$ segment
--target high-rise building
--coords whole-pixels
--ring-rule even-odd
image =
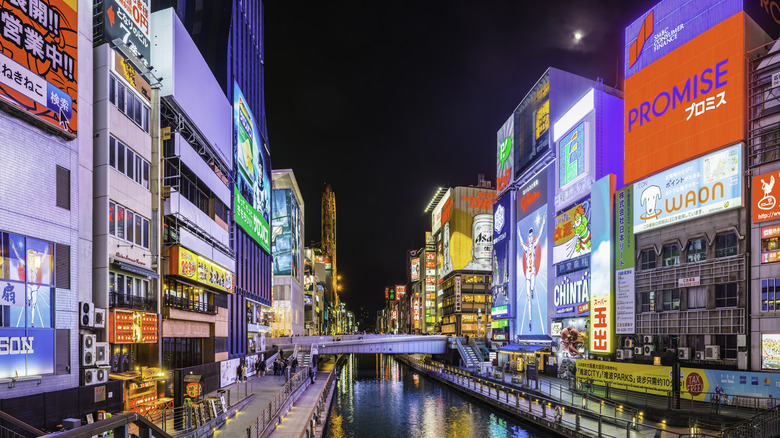
[[[83,404],[84,411],[74,411],[72,401],[62,394],[75,392],[85,374],[95,378],[97,371],[91,356],[85,359],[81,343],[85,340],[91,347],[101,333],[94,328],[92,263],[93,111],[93,80],[91,8],[68,1],[55,11],[42,2],[48,16],[58,20],[49,27],[33,18],[25,3],[6,4],[3,13],[5,23],[15,22],[20,32],[3,32],[0,38],[3,48],[3,62],[25,86],[18,86],[14,80],[0,79],[0,153],[4,157],[0,164],[0,298],[0,336],[4,341],[3,350],[17,353],[0,356],[0,378],[7,382],[0,389],[3,411],[36,427],[54,428],[59,420],[57,413],[67,412],[82,415],[95,405],[91,403]],[[47,422],[39,409],[29,409],[44,402],[53,420]],[[46,52],[28,43],[34,40],[46,45]],[[120,402],[118,393],[109,402]],[[88,304],[82,315],[80,303]]]
[[[257,330],[266,331],[270,325],[272,298],[272,258],[270,244],[271,201],[270,156],[264,101],[264,68],[263,1],[204,2],[193,0],[162,0],[155,3],[154,8],[173,7],[202,54],[223,92],[234,106],[235,130],[239,131],[238,121],[252,119],[250,132],[245,132],[239,145],[233,145],[233,155],[236,160],[235,166],[227,176],[232,188],[233,199],[230,226],[231,248],[237,261],[235,283],[237,292],[228,297],[228,327],[227,350],[231,358],[240,358],[250,352],[250,325]],[[249,321],[246,315],[253,315]]]
[[[275,316],[272,325],[272,334],[279,336],[304,335],[304,271],[303,267],[304,253],[303,247],[304,237],[303,219],[304,215],[304,202],[294,174],[290,169],[272,171],[273,187],[272,197],[273,209],[271,245],[274,257],[273,270],[274,299],[273,306]]]
[[[326,184],[325,191],[323,192],[321,204],[321,248],[324,256],[329,257],[331,265],[331,278],[330,293],[328,300],[334,309],[338,309],[340,287],[338,270],[337,265],[337,233],[336,210],[336,202],[335,195],[330,184]],[[338,316],[339,312],[335,311],[329,322],[332,331],[338,332],[340,328]]]

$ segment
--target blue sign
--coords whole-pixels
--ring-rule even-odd
[[[742,206],[742,144],[738,144],[685,163],[634,183],[633,218],[634,234]]]
[[[625,43],[624,70],[626,79],[651,64],[718,24],[742,10],[743,2],[739,0],[726,0],[715,2],[710,2],[690,0],[663,0],[635,21],[625,29]]]
[[[512,202],[512,195],[510,191],[499,198],[493,206],[493,247],[492,304],[491,314],[492,318],[509,316],[511,312],[510,305],[510,284],[509,280],[510,272],[510,238],[511,232],[510,217]]]
[[[572,316],[584,316],[589,315],[590,295],[590,269],[582,270],[566,275],[556,277],[553,297],[555,308],[555,317]]]
[[[0,328],[0,378],[20,377],[48,374],[54,373],[54,329],[30,329]]]

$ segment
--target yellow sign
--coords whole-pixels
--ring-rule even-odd
[[[536,134],[536,139],[539,139],[544,133],[548,131],[549,127],[549,100],[546,100],[541,106],[536,114],[535,118]]]
[[[609,384],[613,388],[622,389],[659,395],[665,395],[672,390],[672,368],[667,366],[658,366],[590,360],[576,360],[577,379],[581,381],[592,380],[594,384],[601,385]]]
[[[139,74],[136,71],[132,64],[123,58],[118,52],[114,52],[114,70],[126,81],[142,95],[147,102],[151,103],[151,89],[149,83]]]
[[[228,270],[214,263],[208,259],[179,246],[175,246],[171,248],[171,274],[181,276],[198,282],[230,293],[234,293],[234,274]]]

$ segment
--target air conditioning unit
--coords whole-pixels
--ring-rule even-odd
[[[88,385],[92,385],[98,383],[97,379],[98,369],[94,368],[90,368],[88,369],[82,369],[82,380],[81,384],[84,386]]]
[[[647,344],[649,345],[643,345],[643,351],[644,355],[648,356],[652,354],[655,349],[656,348],[652,345]]]
[[[105,342],[97,342],[95,350],[95,364],[99,366],[105,366],[109,365],[110,360],[109,359],[109,343]]]
[[[83,334],[81,344],[81,365],[87,367],[96,365],[96,336],[89,334]]]
[[[651,335],[643,335],[643,343],[646,344],[652,344],[653,342],[653,336]]]
[[[634,350],[634,355],[638,356],[643,354],[643,350],[642,347],[634,347],[633,352]]]
[[[96,369],[96,379],[95,383],[98,384],[102,383],[106,383],[108,380],[110,369],[110,367],[100,367]]]
[[[616,358],[619,360],[623,360],[624,358],[624,350],[620,349],[619,348],[616,352],[617,354]]]
[[[742,334],[743,335],[737,335],[737,347],[746,347],[746,335]]]
[[[105,328],[106,322],[106,309],[101,309],[97,308],[95,309],[94,310],[94,328]]]
[[[683,347],[678,349],[678,359],[685,360],[689,360],[690,358],[690,348],[686,347]]]
[[[90,328],[94,326],[94,308],[93,303],[89,302],[80,302],[80,327],[88,327]]]
[[[677,355],[677,349],[673,348],[667,348],[663,351],[668,354]]]
[[[629,349],[634,347],[634,340],[631,338],[626,338],[624,342],[625,348],[629,348]]]
[[[695,355],[695,359],[698,360],[704,360],[704,351],[696,351]]]
[[[708,360],[719,360],[720,358],[720,346],[718,345],[709,345],[705,346],[705,359]]]

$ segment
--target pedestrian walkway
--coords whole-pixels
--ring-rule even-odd
[[[302,436],[305,430],[309,427],[309,423],[314,413],[323,391],[330,390],[324,387],[328,381],[328,376],[332,371],[335,364],[332,362],[328,362],[321,367],[316,376],[315,383],[309,386],[303,394],[294,404],[290,411],[283,417],[283,421],[279,424],[270,436],[274,438],[298,438]]]
[[[434,378],[458,387],[476,396],[518,416],[557,431],[564,435],[572,435],[574,431],[594,436],[615,437],[651,437],[660,436],[666,438],[690,436],[691,432],[688,428],[671,426],[647,420],[640,416],[636,416],[630,411],[617,408],[610,412],[604,412],[604,405],[573,394],[572,399],[558,398],[555,391],[545,392],[540,390],[547,397],[534,395],[520,388],[460,373],[450,372],[439,364],[427,364],[408,357],[409,364]],[[697,429],[698,436],[718,436],[717,431]],[[561,407],[560,412],[555,407]]]
[[[256,376],[250,377],[250,394],[254,394],[251,400],[239,410],[236,413],[232,418],[228,418],[224,426],[219,433],[226,437],[242,437],[246,436],[246,429],[255,422],[258,413],[262,411],[280,392],[286,382],[286,376],[281,376],[268,375],[264,376]]]

